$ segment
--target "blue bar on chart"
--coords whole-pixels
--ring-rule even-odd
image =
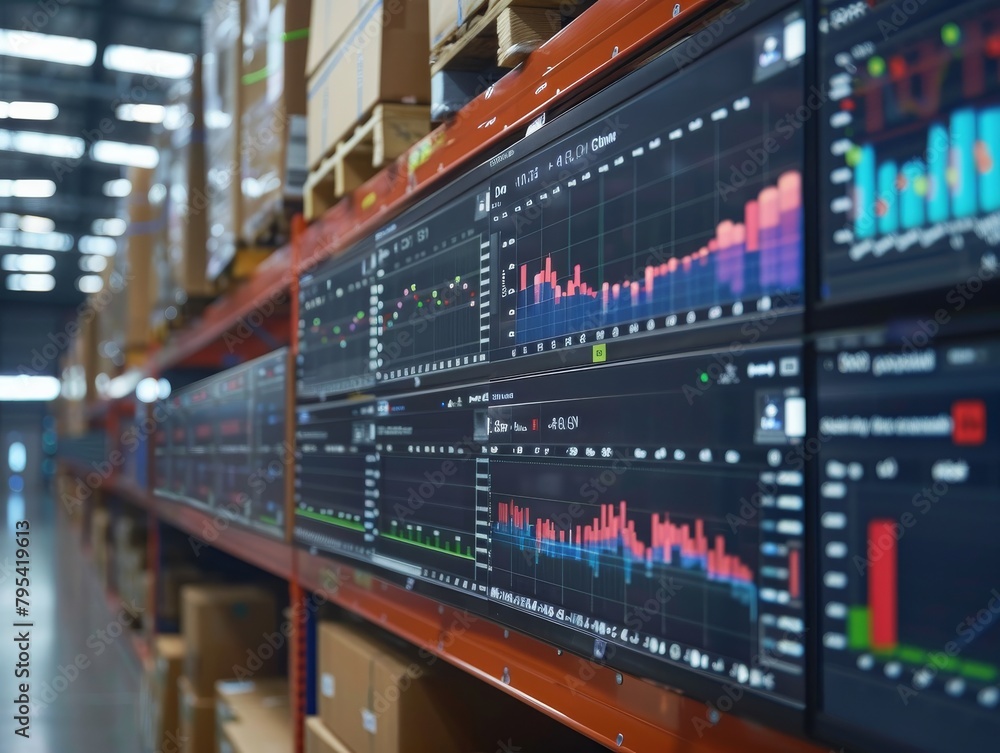
[[[946,221],[949,217],[948,166],[950,143],[946,129],[941,124],[935,124],[930,126],[928,133],[927,157],[929,177],[928,194],[928,218],[930,222],[937,223]]]
[[[879,166],[877,174],[878,186],[878,205],[876,213],[878,217],[878,230],[880,234],[890,234],[898,231],[898,195],[896,183],[897,177],[896,162],[890,161]]]
[[[976,190],[976,162],[975,157],[976,121],[975,112],[969,108],[953,112],[951,119],[951,128],[953,163],[955,171],[953,187],[953,214],[956,218],[973,216],[977,213]]]
[[[982,212],[990,212],[1000,209],[1000,106],[979,113],[978,124],[979,139],[976,146],[976,161],[979,172],[980,200]]]
[[[876,227],[875,213],[876,191],[876,159],[874,150],[871,145],[864,145],[860,151],[860,157],[855,170],[855,204],[856,208],[855,229],[855,236],[859,239],[869,238],[875,235]]]

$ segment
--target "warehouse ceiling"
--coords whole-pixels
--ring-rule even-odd
[[[162,52],[190,55],[200,53],[202,16],[211,6],[211,0],[1,0],[0,5],[0,315],[9,316],[11,303],[28,303],[71,308],[102,283],[94,274],[105,264],[99,256],[113,252],[122,223],[101,221],[121,217],[122,202],[123,182],[108,183],[124,177],[128,162],[157,159],[155,152],[135,152],[119,145],[148,145],[159,124],[146,122],[164,117],[161,107],[170,84],[190,66],[189,58],[156,54]]]

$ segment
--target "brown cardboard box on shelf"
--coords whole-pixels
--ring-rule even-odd
[[[166,106],[169,116],[164,123],[170,146],[160,155],[165,165],[167,193],[166,198],[166,241],[157,260],[158,289],[156,318],[162,318],[168,306],[181,307],[191,298],[207,298],[213,295],[214,287],[206,275],[206,251],[208,202],[206,192],[205,134],[203,112],[203,70],[200,58],[196,58],[191,77],[175,83],[168,89]]]
[[[125,266],[122,270],[125,284],[126,319],[123,350],[127,352],[135,350],[145,350],[150,340],[150,316],[154,298],[155,284],[153,260],[157,234],[164,228],[164,221],[160,210],[162,206],[150,200],[150,193],[154,183],[154,170],[134,167],[129,169],[127,175],[132,187],[126,203],[127,223],[124,246],[124,258]]]
[[[223,272],[235,255],[239,230],[242,225],[240,191],[240,125],[243,108],[240,81],[243,51],[241,28],[242,10],[240,0],[216,0],[204,18],[202,71],[203,79],[207,209],[206,276],[212,282]]]
[[[180,731],[181,753],[216,753],[215,717],[215,705],[213,697],[205,698],[198,696],[191,682],[185,675],[179,679],[178,688],[180,711]]]
[[[306,718],[305,733],[305,753],[354,753],[324,725],[320,717],[312,716]]]
[[[305,71],[309,17],[309,0],[261,0],[261,2],[246,2],[243,35],[241,138],[242,225],[239,239],[251,247],[261,240],[273,239],[284,229],[274,225],[283,218],[285,201],[301,201],[306,166],[305,147],[306,128]]]
[[[185,649],[183,639],[177,634],[165,634],[156,637],[154,644],[153,671],[150,692],[151,693],[153,749],[161,751],[169,750],[169,745],[176,743],[180,736],[180,706],[178,682],[181,675]]]
[[[487,4],[487,0],[429,0],[429,31],[430,49],[433,50],[448,38],[474,14]]]
[[[229,746],[233,753],[291,753],[293,738],[291,727],[292,717],[288,681],[282,677],[272,679],[237,682],[220,682],[216,684],[216,716],[220,753],[225,753],[225,747]]]
[[[201,697],[214,698],[216,680],[233,679],[237,673],[234,668],[245,668],[259,678],[278,675],[283,655],[267,643],[266,636],[278,635],[277,612],[274,596],[264,589],[249,585],[210,584],[185,586],[182,590],[181,624],[188,652],[185,663],[185,673],[196,693]],[[266,659],[258,649],[263,645],[269,648]],[[255,658],[252,669],[248,664],[250,657]]]
[[[263,716],[277,716],[281,718],[290,715],[290,690],[287,678],[270,678],[266,679],[241,681],[220,681],[216,683],[216,716],[218,725],[231,721],[244,721]]]
[[[310,77],[308,87],[308,139],[308,168],[314,169],[354,127],[367,116],[377,103],[397,103],[428,104],[430,100],[430,76],[427,61],[427,3],[399,0],[372,0],[354,19]]]
[[[294,738],[290,713],[287,709],[283,715],[275,714],[263,715],[222,723],[219,732],[219,753],[292,753],[294,746]]]
[[[469,717],[447,683],[442,682],[423,664],[383,642],[371,639],[358,628],[341,623],[324,622],[319,625],[319,715],[324,725],[356,753],[437,753],[443,750],[472,750],[477,736]]]
[[[367,0],[312,0],[310,14],[310,29],[305,72],[307,76],[311,76],[330,52],[345,31],[349,28],[356,17],[364,8]]]

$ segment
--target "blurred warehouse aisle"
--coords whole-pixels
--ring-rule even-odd
[[[86,564],[82,550],[65,517],[56,511],[51,492],[31,481],[22,493],[9,492],[4,503],[4,541],[0,571],[0,602],[5,608],[3,634],[0,638],[0,663],[8,679],[2,691],[9,701],[14,687],[13,669],[20,659],[16,638],[20,630],[6,616],[14,614],[16,586],[16,526],[19,521],[29,521],[30,561],[29,590],[30,674],[29,681],[32,707],[27,741],[14,736],[18,725],[7,707],[0,720],[0,739],[5,740],[4,749],[27,753],[65,751],[76,753],[128,753],[141,750],[138,723],[140,664],[128,645],[129,633],[120,630],[120,609],[112,611],[91,566]]]

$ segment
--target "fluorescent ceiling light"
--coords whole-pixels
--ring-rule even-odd
[[[167,194],[167,189],[165,185],[161,183],[154,184],[149,190],[148,197],[150,202],[155,205],[160,204],[165,198]]]
[[[93,159],[105,163],[146,168],[154,168],[158,164],[159,158],[158,150],[152,146],[110,141],[96,141],[91,148],[91,155]]]
[[[56,377],[48,376],[8,375],[0,375],[0,400],[7,401],[50,401],[56,399],[60,393],[60,381]]]
[[[0,101],[0,118],[7,118],[27,120],[37,120],[44,121],[53,120],[58,116],[59,110],[58,106],[54,103],[35,101],[16,101],[10,102]]]
[[[136,398],[141,402],[146,403],[154,403],[159,397],[160,390],[157,379],[153,377],[146,377],[138,382],[135,389]]]
[[[107,391],[108,396],[113,399],[120,399],[132,393],[140,380],[141,376],[138,370],[133,369],[125,372],[111,379]]]
[[[6,279],[6,286],[8,290],[23,292],[42,292],[51,291],[55,286],[55,279],[52,275],[46,274],[11,274]]]
[[[99,275],[93,274],[79,277],[76,283],[78,289],[84,293],[98,293],[103,287],[103,280]]]
[[[8,272],[17,272],[40,273],[50,272],[54,269],[56,261],[53,256],[41,254],[5,254],[0,261],[0,268]]]
[[[51,233],[55,228],[55,222],[49,218],[30,215],[20,217],[19,226],[22,231],[30,233]]]
[[[125,45],[110,45],[104,50],[103,61],[105,69],[138,74],[146,74],[165,78],[180,79],[190,76],[193,70],[193,58],[185,54]]]
[[[92,224],[92,232],[96,235],[115,236],[119,236],[123,235],[126,229],[126,222],[120,218],[111,218],[107,219],[102,219],[94,220]]]
[[[0,149],[44,156],[75,159],[83,156],[85,149],[84,139],[75,137],[27,131],[13,131],[0,129]]]
[[[95,254],[107,257],[114,256],[117,250],[117,243],[112,237],[88,236],[80,237],[78,246],[81,253],[86,254]]]
[[[40,233],[30,232],[21,232],[8,228],[0,228],[0,246],[15,247],[38,250],[51,251],[69,251],[73,246],[73,236],[68,234],[55,232],[44,232]]]
[[[19,235],[17,246],[28,249],[51,251],[69,251],[73,246],[73,236],[68,234],[55,232],[43,233],[26,233],[22,232]]]
[[[123,198],[128,196],[131,191],[131,185],[130,180],[123,178],[107,181],[103,186],[102,191],[105,196],[116,198]]]
[[[107,267],[107,260],[105,256],[99,255],[82,255],[79,260],[79,266],[81,270],[85,272],[100,273]]]
[[[0,55],[88,67],[92,65],[96,59],[96,43],[90,40],[25,31],[7,30],[0,30]]]
[[[55,183],[50,180],[41,179],[37,180],[31,179],[20,179],[16,180],[6,179],[0,179],[0,197],[31,198],[47,198],[53,196],[55,192]]]
[[[153,124],[158,124],[164,121],[166,110],[165,106],[152,104],[121,104],[116,109],[116,116],[119,120]]]

